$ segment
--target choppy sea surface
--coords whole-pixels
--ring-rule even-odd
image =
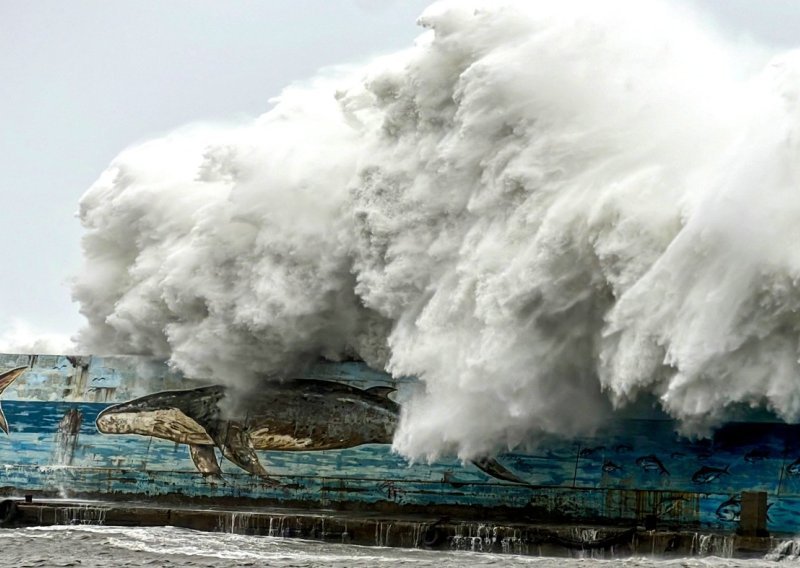
[[[202,532],[170,527],[138,528],[99,526],[55,526],[0,530],[0,566],[27,567],[65,567],[70,566],[93,567],[121,566],[126,567],[155,566],[220,567],[245,566],[297,568],[304,567],[388,567],[397,566],[455,568],[490,566],[564,567],[594,565],[644,567],[744,567],[797,565],[797,560],[742,560],[710,557],[706,558],[663,559],[641,558],[598,560],[587,558],[546,558],[453,551],[447,552],[334,544],[297,539]]]

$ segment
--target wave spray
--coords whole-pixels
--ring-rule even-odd
[[[419,392],[405,404],[394,448],[414,460],[452,454],[468,459],[533,442],[545,435],[590,433],[617,406],[650,395],[690,433],[705,433],[740,405],[765,407],[786,421],[800,420],[800,184],[800,55],[787,52],[753,68],[761,55],[724,42],[688,10],[654,0],[627,2],[442,2],[419,17],[425,33],[406,51],[286,88],[269,111],[249,125],[189,127],[121,152],[79,203],[86,263],[73,288],[88,323],[79,342],[93,352],[138,353],[168,358],[186,374],[251,388],[310,359],[358,357],[397,376],[419,377]]]

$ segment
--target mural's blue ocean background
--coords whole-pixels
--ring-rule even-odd
[[[530,487],[494,479],[474,467],[451,459],[429,464],[409,464],[386,445],[370,444],[342,450],[311,452],[262,452],[261,460],[283,484],[280,488],[265,484],[219,456],[224,473],[224,482],[206,481],[194,468],[186,445],[143,436],[116,436],[99,434],[94,419],[109,403],[3,400],[2,407],[12,430],[0,449],[5,466],[0,473],[0,487],[54,492],[63,497],[78,495],[134,495],[146,498],[178,491],[188,496],[219,498],[258,497],[285,501],[332,504],[343,500],[371,503],[388,500],[401,505],[465,504],[491,506],[501,503],[521,508],[538,507],[579,518],[627,518],[632,509],[617,492],[632,488],[653,491],[654,506],[662,523],[690,522],[706,528],[733,530],[737,527],[741,492],[758,489],[770,493],[768,527],[772,532],[793,533],[800,527],[800,451],[796,447],[798,428],[778,423],[736,423],[719,430],[712,441],[692,441],[678,437],[670,420],[622,420],[611,424],[596,439],[557,440],[527,453],[508,453],[498,458],[517,475],[540,488],[532,493]],[[72,430],[63,424],[73,415]]]
[[[344,568],[410,566],[419,567],[456,568],[485,566],[557,568],[585,566],[589,563],[609,566],[666,567],[743,567],[784,566],[790,563],[768,559],[738,560],[714,557],[666,559],[635,558],[623,559],[593,559],[590,554],[568,558],[529,557],[453,551],[438,552],[413,549],[366,547],[271,537],[244,536],[222,533],[206,533],[168,527],[148,528],[131,528],[96,526],[58,526],[0,531],[0,545],[3,549],[0,565],[18,568],[50,566],[105,567],[109,566],[130,567],[151,566],[229,568],[233,566],[267,566],[279,568],[323,567]]]
[[[768,531],[792,535],[800,530],[800,426],[784,424],[750,411],[736,421],[717,430],[711,439],[695,440],[678,436],[675,422],[648,405],[619,415],[591,438],[551,439],[525,451],[500,454],[497,461],[525,483],[513,483],[490,476],[470,463],[462,463],[452,456],[429,463],[410,463],[385,444],[368,444],[340,450],[305,452],[259,451],[259,460],[280,486],[262,482],[217,453],[224,479],[204,478],[193,464],[187,445],[147,436],[101,434],[95,425],[96,415],[108,406],[148,394],[198,386],[157,363],[128,358],[0,355],[0,368],[28,368],[2,395],[2,410],[9,423],[9,436],[0,436],[0,489],[11,495],[39,491],[51,496],[129,499],[146,499],[173,495],[220,500],[255,498],[300,507],[335,507],[344,502],[371,509],[377,502],[395,507],[436,507],[454,505],[477,507],[513,506],[532,518],[631,521],[655,514],[662,526],[685,526],[733,532],[738,526],[742,491],[760,490],[768,493]],[[308,378],[342,382],[360,389],[394,385],[401,405],[416,387],[413,379],[396,381],[359,363],[322,363],[308,371]]]

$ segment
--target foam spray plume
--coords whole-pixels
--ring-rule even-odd
[[[394,447],[413,460],[454,453],[466,459],[533,442],[545,435],[590,433],[611,410],[647,393],[691,433],[705,433],[738,405],[763,406],[789,422],[800,419],[800,287],[798,148],[800,57],[793,53],[780,55],[753,72],[740,62],[757,60],[708,31],[690,11],[657,1],[612,3],[460,2],[434,4],[418,20],[426,31],[413,47],[360,68],[326,74],[284,90],[271,110],[249,125],[189,127],[122,152],[81,199],[85,264],[73,288],[88,322],[79,339],[92,352],[144,354],[166,358],[188,375],[253,387],[310,358],[360,358],[393,374],[419,377],[420,391],[405,405]]]

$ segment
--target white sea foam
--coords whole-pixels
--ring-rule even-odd
[[[800,190],[797,173],[800,54],[784,53],[752,71],[759,54],[725,43],[683,8],[651,0],[624,2],[443,2],[430,7],[419,20],[426,30],[414,47],[360,69],[339,70],[285,90],[272,109],[252,124],[233,127],[193,126],[130,149],[120,155],[80,201],[86,261],[73,290],[90,324],[79,337],[86,350],[166,356],[185,373],[249,387],[321,355],[332,359],[357,356],[396,375],[415,375],[422,381],[418,394],[406,404],[394,447],[409,458],[432,458],[447,452],[467,458],[515,447],[551,433],[566,435],[592,431],[614,407],[651,392],[688,432],[705,433],[737,405],[765,406],[787,421],[800,420],[799,370]]]
[[[232,562],[245,566],[253,565],[361,568],[377,566],[408,566],[450,568],[465,566],[495,566],[557,568],[587,566],[587,558],[561,558],[453,551],[439,551],[382,547],[370,547],[305,540],[200,532],[169,527],[150,527],[62,526],[21,529],[7,529],[2,532],[4,554],[0,566],[160,566],[179,566],[228,567]],[[649,568],[667,568],[704,567],[711,568],[780,566],[777,562],[760,559],[739,559],[712,557],[691,557],[666,560],[646,557],[617,558],[613,554],[607,559],[590,559],[591,565],[622,566]]]

